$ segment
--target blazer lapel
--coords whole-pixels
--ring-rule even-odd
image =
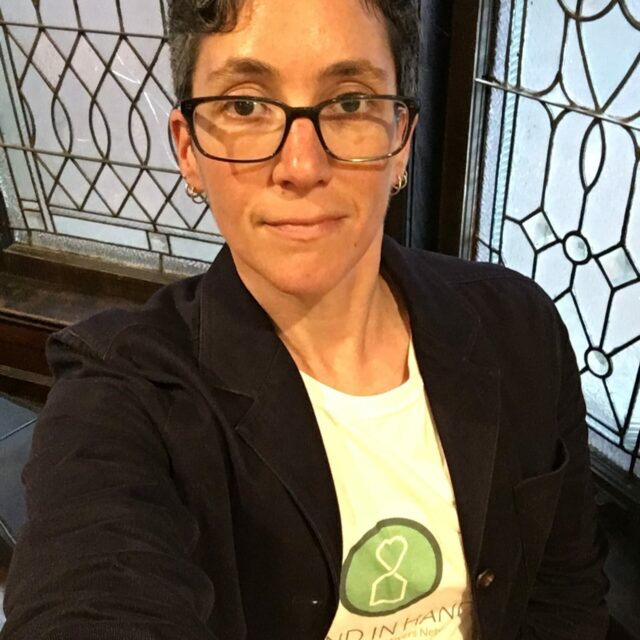
[[[277,353],[261,394],[246,417],[237,427],[237,431],[256,452],[284,485],[313,530],[327,560],[337,593],[342,559],[342,542],[339,509],[329,464],[315,416],[303,382],[287,350],[282,346]]]
[[[408,306],[416,355],[435,423],[444,451],[452,481],[467,563],[471,575],[476,573],[494,467],[500,416],[500,370],[492,363],[491,350],[485,342],[478,316],[435,269],[431,268],[425,253],[410,259],[395,243],[386,240],[383,255],[383,269],[393,283],[400,291]]]
[[[229,250],[225,246],[203,281],[200,327],[201,365],[208,370],[213,384],[244,399],[235,406],[244,408],[235,412],[233,425],[236,431],[281,481],[315,533],[328,563],[337,591],[342,555],[342,543],[338,504],[330,469],[317,423],[302,380],[292,359],[274,331],[271,321],[244,286],[236,272]],[[495,460],[500,410],[500,372],[491,361],[491,349],[484,341],[479,318],[454,289],[431,265],[428,256],[403,250],[391,240],[385,238],[382,271],[406,302],[410,316],[415,349],[434,419],[444,450],[452,480],[468,567],[472,575],[476,572]]]
[[[476,573],[494,467],[499,419],[499,374],[492,369],[480,367],[463,360],[447,359],[417,349],[417,355],[436,427],[440,437],[452,480],[467,563],[471,576]]]
[[[256,453],[282,483],[316,535],[330,569],[337,595],[342,557],[342,545],[339,508],[330,469],[318,425],[303,382],[294,362],[275,332],[270,319],[244,286],[235,269],[229,250],[225,245],[205,278],[202,289],[201,342],[201,364],[210,371],[210,378],[216,386],[243,398],[246,402],[234,402],[234,406],[246,409],[234,412],[232,425],[237,433]]]

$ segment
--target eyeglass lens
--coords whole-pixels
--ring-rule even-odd
[[[226,100],[215,100],[199,103],[195,109],[193,118],[195,134],[202,150],[214,157],[232,160],[257,160],[271,157],[280,146],[286,125],[286,112],[281,106],[258,99],[252,100],[230,98]],[[326,146],[333,156],[346,160],[364,160],[381,158],[398,151],[404,140],[409,121],[409,113],[405,104],[392,99],[348,97],[337,102],[329,103],[322,108],[319,114],[320,129]]]

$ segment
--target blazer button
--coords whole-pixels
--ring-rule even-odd
[[[476,581],[476,586],[481,589],[485,589],[491,586],[495,579],[495,574],[491,570],[487,569],[478,574]]]

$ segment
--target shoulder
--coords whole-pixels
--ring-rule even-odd
[[[531,306],[550,311],[556,310],[554,304],[546,292],[532,279],[518,272],[498,264],[473,261],[428,251],[412,249],[401,249],[408,264],[425,278],[435,278],[479,311],[488,308],[518,311]]]
[[[556,361],[567,340],[566,330],[553,301],[537,283],[524,275],[500,265],[472,261],[421,250],[396,248],[393,263],[397,273],[401,272],[408,303],[417,313],[427,317],[427,324],[445,334],[457,333],[461,338],[472,335],[474,326],[478,328],[492,346],[493,351],[506,359],[520,361],[535,352],[548,363]]]
[[[460,285],[487,282],[502,282],[506,287],[513,283],[517,286],[531,285],[535,288],[539,288],[530,278],[518,272],[499,264],[469,260],[431,251],[408,248],[401,249],[409,262],[417,269],[429,269],[451,285]]]
[[[160,288],[145,304],[139,307],[109,309],[68,327],[51,336],[48,346],[49,358],[54,358],[59,347],[71,348],[75,351],[104,361],[119,354],[131,357],[156,350],[159,344],[171,345],[173,351],[189,351],[197,350],[200,319],[200,289],[203,276],[199,275],[178,281]]]

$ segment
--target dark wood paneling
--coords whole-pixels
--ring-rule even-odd
[[[468,0],[454,0],[451,23],[451,40],[447,87],[446,114],[443,149],[441,158],[442,171],[439,208],[438,251],[452,255],[460,255],[462,250],[460,239],[465,201],[465,194],[468,188],[467,179],[467,159],[473,155],[473,146],[475,142],[472,138],[471,122],[474,103],[474,83],[476,62],[479,13],[482,5],[491,4]]]
[[[52,381],[45,356],[45,343],[50,334],[64,327],[108,308],[140,305],[162,285],[175,279],[161,274],[122,267],[67,254],[13,245],[0,253],[0,390],[15,397],[42,404],[45,400]]]
[[[39,324],[26,318],[18,319],[0,312],[0,391],[14,397],[23,399],[38,404],[44,403],[51,384],[50,372],[45,357],[45,346],[48,336],[61,326]]]
[[[49,376],[49,370],[44,357],[44,349],[47,338],[55,327],[47,328],[26,322],[19,322],[5,316],[0,316],[0,374],[6,370],[13,369],[17,371],[27,371],[40,376]]]
[[[161,286],[176,280],[178,276],[171,276],[148,270],[131,268],[62,252],[58,252],[14,244],[0,253],[0,272],[4,274],[44,282],[50,287],[59,287],[65,290],[96,297],[119,298],[135,302],[142,302]]]
[[[440,223],[440,198],[444,165],[442,159],[448,97],[448,67],[452,44],[451,35],[452,0],[421,0],[421,39],[418,77],[419,83],[420,115],[415,134],[414,147],[410,167],[408,242],[410,246],[421,249],[438,250],[438,231]]]

